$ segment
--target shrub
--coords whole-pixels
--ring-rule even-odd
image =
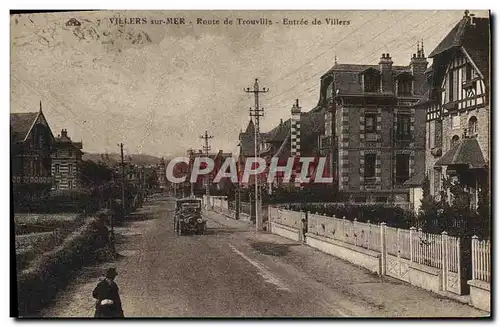
[[[401,208],[392,206],[386,206],[378,204],[372,205],[362,204],[364,205],[346,204],[335,204],[321,203],[319,204],[296,204],[282,206],[287,209],[298,211],[307,211],[313,213],[324,214],[328,216],[334,216],[338,218],[342,218],[344,217],[349,220],[353,220],[356,219],[361,222],[369,222],[376,224],[384,222],[389,226],[400,228],[409,228],[415,224],[415,216],[410,212]]]
[[[26,269],[18,273],[18,300],[19,316],[35,316],[39,309],[40,309],[51,301],[59,289],[63,288],[67,284],[75,270],[80,268],[85,264],[96,260],[95,251],[107,245],[103,233],[103,222],[99,219],[92,218],[81,227],[68,236],[63,243],[52,250],[43,254],[37,259]]]

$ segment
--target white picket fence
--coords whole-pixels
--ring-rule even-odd
[[[415,228],[405,229],[396,228],[388,226],[384,223],[380,224],[365,223],[355,220],[351,221],[344,218],[331,217],[314,213],[307,213],[307,230],[310,234],[328,238],[376,252],[381,253],[382,257],[383,273],[390,266],[414,263],[434,268],[442,271],[443,286],[445,290],[459,294],[463,292],[461,284],[453,281],[459,281],[462,277],[460,257],[460,238],[448,236],[446,232],[439,234],[431,234]],[[300,226],[300,218],[302,213],[273,207],[269,212],[272,222],[279,224],[297,228]],[[408,274],[399,269],[388,269],[386,274],[408,281]],[[478,270],[478,274],[485,269],[484,263]],[[484,262],[488,259],[484,259],[480,262]]]
[[[472,280],[479,280],[487,282],[491,281],[490,271],[491,267],[491,257],[490,240],[484,240],[480,241],[476,235],[472,239]]]

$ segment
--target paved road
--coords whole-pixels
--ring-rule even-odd
[[[122,257],[115,264],[120,274],[117,279],[121,292],[125,315],[129,317],[183,317],[187,316],[210,317],[295,317],[299,316],[318,317],[394,317],[485,316],[485,313],[463,304],[437,296],[404,283],[389,279],[382,279],[352,265],[308,247],[272,234],[254,232],[248,223],[228,219],[215,213],[207,213],[208,231],[206,235],[184,236],[174,236],[172,215],[173,201],[168,198],[156,198],[141,209],[126,226],[117,228],[118,250]],[[44,312],[43,316],[74,317],[87,317],[92,315],[93,301],[90,294],[103,267],[88,267],[75,277],[75,282],[56,299],[55,305]]]

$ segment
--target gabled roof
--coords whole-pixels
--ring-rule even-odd
[[[26,113],[10,113],[10,124],[11,134],[12,140],[16,142],[25,140],[37,118],[38,118],[39,112],[30,112]]]
[[[484,157],[477,141],[475,138],[465,138],[457,144],[451,148],[435,163],[435,166],[463,165],[465,165],[470,169],[477,168],[484,168],[486,163]]]
[[[312,155],[317,149],[317,136],[323,133],[324,127],[324,109],[319,110],[313,110],[301,114],[300,136],[301,150],[301,155]],[[287,128],[282,128],[279,141],[280,141],[280,146],[273,155],[282,158],[290,156],[291,148],[290,150],[291,138],[290,119],[281,125]],[[265,153],[269,152],[267,149]],[[272,130],[278,129],[276,128]]]
[[[290,130],[291,126],[291,120],[289,119],[284,122],[281,121],[279,125],[274,128],[270,131],[266,133],[264,133],[264,139],[268,142],[281,142],[286,139],[287,135]]]
[[[464,16],[451,30],[446,36],[431,53],[429,56],[431,58],[436,57],[452,49],[458,48],[462,48],[467,54],[477,67],[487,82],[489,81],[489,70],[490,34],[490,18],[473,18],[474,23],[471,24],[471,16]]]

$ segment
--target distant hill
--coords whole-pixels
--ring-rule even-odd
[[[114,153],[103,154],[99,153],[85,153],[83,156],[83,160],[90,160],[96,162],[104,162],[110,165],[118,164],[121,161],[120,154]],[[139,165],[154,165],[158,164],[161,158],[150,155],[144,154],[133,154],[124,156],[124,161]]]

